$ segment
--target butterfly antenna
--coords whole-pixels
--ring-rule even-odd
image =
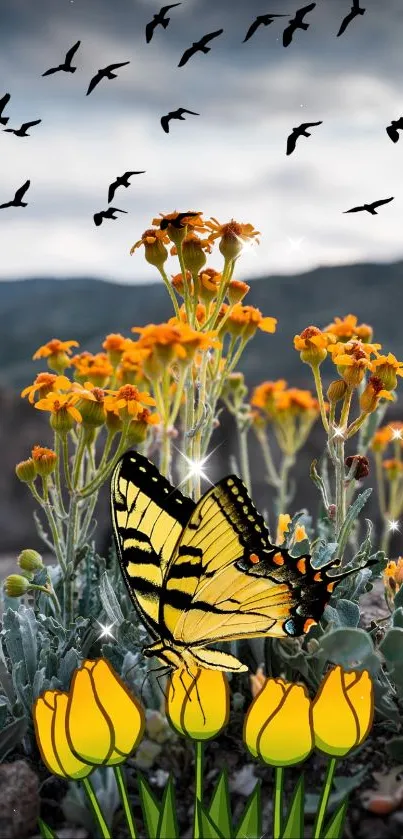
[[[151,674],[155,673],[159,673],[160,677],[156,677],[156,681],[165,699],[165,693],[160,683],[159,678],[162,678],[162,676],[166,676],[171,670],[171,668],[167,668],[163,666],[148,670],[143,680],[140,693],[141,699],[145,703],[145,698],[143,694],[145,684],[147,680],[151,678]],[[128,670],[126,676],[133,669],[138,665],[134,665]]]

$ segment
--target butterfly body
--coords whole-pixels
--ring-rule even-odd
[[[143,650],[144,656],[155,656],[171,667],[205,667],[237,672],[248,669],[232,655],[210,647],[215,643],[255,637],[294,637],[303,634],[320,619],[335,585],[347,572],[336,578],[312,567],[309,555],[293,558],[285,547],[272,545],[263,517],[256,510],[242,482],[235,474],[225,478],[210,488],[197,504],[164,479],[153,464],[137,452],[127,452],[117,465],[112,478],[112,517],[119,562],[131,599],[155,641]]]

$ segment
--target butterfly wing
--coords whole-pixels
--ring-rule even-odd
[[[206,493],[194,509],[182,533],[165,575],[161,595],[161,612],[160,619],[167,637],[174,643],[197,648],[214,642],[269,635],[279,637],[302,635],[312,623],[318,621],[336,583],[334,578],[326,578],[326,572],[313,569],[310,564],[310,556],[292,558],[286,548],[272,546],[264,520],[254,507],[242,482],[235,476],[229,476]]]
[[[127,452],[115,467],[111,484],[111,502],[113,527],[119,562],[125,582],[132,600],[149,629],[158,637],[162,637],[163,629],[159,622],[159,604],[163,578],[166,568],[185,525],[193,511],[195,504],[161,476],[157,468],[146,458],[136,452]]]

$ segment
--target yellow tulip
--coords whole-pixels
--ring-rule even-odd
[[[331,670],[323,680],[313,704],[312,713],[314,732],[315,746],[326,754],[335,757],[344,757],[354,748],[363,742],[369,732],[372,723],[374,706],[373,685],[367,670],[346,672],[338,665]]]
[[[229,714],[229,688],[227,679],[223,671],[199,668],[193,673],[185,669],[176,669],[170,677],[168,688],[166,706],[166,713],[172,725],[176,731],[195,740],[207,740],[215,737],[228,722]]]
[[[75,754],[83,760],[93,765],[115,765],[123,762],[134,749],[142,737],[145,722],[143,709],[115,672],[107,660],[100,659],[93,661],[87,660],[75,671],[70,689],[67,713],[67,726],[70,745]]]
[[[281,679],[267,679],[266,683],[251,704],[245,717],[243,737],[248,749],[254,757],[258,757],[266,763],[276,767],[291,765],[306,759],[313,747],[313,734],[311,720],[311,702],[304,686],[285,682]]]
[[[36,737],[43,761],[52,773],[58,775],[75,779],[83,779],[93,771],[93,766],[89,766],[77,758],[72,752],[68,741],[66,729],[66,715],[68,700],[68,694],[49,690],[37,699],[33,707],[33,715]]]

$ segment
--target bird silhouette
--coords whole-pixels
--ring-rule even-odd
[[[220,29],[212,33],[210,33],[204,36],[197,42],[193,42],[192,46],[185,51],[182,56],[178,65],[178,67],[182,67],[188,62],[191,57],[199,51],[207,54],[212,48],[205,46],[209,41],[217,37],[222,34],[224,30]]]
[[[251,25],[248,30],[243,42],[244,43],[250,39],[254,34],[260,25],[267,26],[274,22],[275,18],[287,16],[286,14],[264,14],[262,15],[258,15],[255,20]]]
[[[403,131],[403,117],[396,120],[392,120],[390,124],[386,127],[386,131],[391,140],[395,143],[399,141],[399,129]]]
[[[3,111],[10,99],[11,98],[9,93],[6,93],[0,100],[0,124],[5,125],[8,123],[9,119],[8,117],[3,117],[2,115]]]
[[[287,141],[287,149],[286,154],[291,155],[295,149],[297,139],[301,136],[310,137],[311,133],[307,131],[308,128],[322,124],[323,121],[316,121],[318,122],[307,123],[303,123],[299,126],[293,128],[292,133],[288,136]]]
[[[338,37],[343,34],[348,26],[356,16],[362,15],[365,13],[365,9],[359,7],[359,0],[353,0],[353,5],[348,15],[344,18],[342,22],[339,30],[337,34],[337,38]]]
[[[147,24],[145,32],[146,32],[146,42],[149,43],[152,39],[154,32],[155,28],[160,25],[165,29],[167,28],[170,21],[170,18],[165,17],[166,13],[172,8],[181,5],[181,3],[176,3],[162,7],[158,13],[154,14],[153,19]]]
[[[127,211],[112,207],[108,207],[107,210],[98,212],[94,214],[93,218],[96,226],[100,226],[104,219],[111,219],[115,220],[118,218],[113,214],[117,212],[123,213],[127,213]]]
[[[293,19],[289,20],[289,26],[283,31],[283,46],[288,47],[292,41],[294,33],[297,29],[307,30],[310,24],[303,22],[304,16],[315,8],[316,3],[314,2],[298,10],[297,11]]]
[[[13,133],[17,136],[22,137],[32,136],[27,133],[27,129],[40,123],[43,120],[39,119],[38,120],[27,122],[22,124],[19,129],[12,129],[8,128],[3,130],[4,132]]]
[[[164,132],[169,133],[169,123],[171,119],[175,119],[184,121],[185,117],[182,114],[200,115],[199,113],[189,110],[185,108],[178,108],[178,109],[167,114],[162,116],[160,121]]]
[[[190,211],[178,213],[172,218],[163,218],[160,223],[160,229],[163,230],[167,229],[168,225],[179,229],[185,225],[184,220],[190,217],[199,216],[201,212]]]
[[[129,178],[134,175],[145,173],[143,169],[142,171],[129,171],[125,172],[122,176],[118,176],[114,182],[109,185],[108,192],[108,203],[110,203],[113,199],[116,191],[119,186],[129,187],[130,185]]]
[[[77,68],[71,66],[71,62],[73,58],[81,43],[80,39],[67,51],[64,62],[57,66],[49,69],[42,74],[42,77],[57,73],[57,72],[61,71],[73,73],[75,72]]]
[[[388,203],[395,199],[392,197],[390,198],[376,201],[369,204],[365,204],[361,206],[354,207],[347,211],[344,211],[344,213],[353,213],[362,211],[366,211],[373,215],[377,215],[376,208],[383,205]]]
[[[103,78],[112,79],[117,78],[117,75],[113,71],[121,67],[128,65],[130,61],[108,65],[107,67],[99,69],[96,75],[91,79],[86,95],[88,96],[99,83]]]
[[[25,194],[30,186],[30,180],[27,180],[16,192],[13,200],[6,203],[0,205],[0,209],[11,207],[26,207],[28,202],[23,202],[22,199]]]

